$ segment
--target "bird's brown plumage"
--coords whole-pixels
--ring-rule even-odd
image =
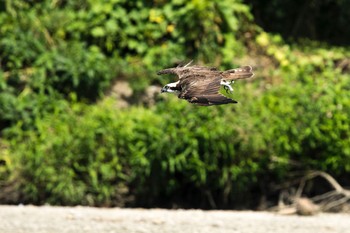
[[[175,74],[178,76],[179,80],[178,84],[174,87],[171,87],[172,90],[175,90],[180,92],[178,96],[179,98],[184,99],[192,103],[204,106],[225,104],[238,102],[225,96],[220,93],[219,92],[221,85],[221,81],[235,81],[233,80],[248,78],[253,76],[252,69],[250,66],[244,66],[240,68],[223,71],[219,71],[218,69],[214,68],[199,66],[185,66],[181,67],[170,68],[162,70],[157,73],[158,75],[167,74]]]

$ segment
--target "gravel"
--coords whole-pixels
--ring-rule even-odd
[[[219,211],[185,210],[142,209],[104,208],[80,207],[58,207],[44,206],[40,207],[32,206],[0,206],[0,233],[77,233],[81,232],[88,233],[144,233],[148,232],[173,233],[224,233],[228,232],[237,233],[266,233],[270,232],[321,233],[350,233],[350,214],[326,214],[324,213],[313,216],[304,217],[293,215],[280,215],[268,212],[238,211]]]

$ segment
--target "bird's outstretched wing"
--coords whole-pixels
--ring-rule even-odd
[[[214,72],[215,73],[208,73],[197,76],[195,79],[191,78],[180,80],[179,86],[180,84],[182,88],[182,92],[177,97],[188,100],[191,104],[192,103],[204,106],[225,104],[232,103],[236,103],[238,102],[225,96],[219,93],[221,85],[220,84],[221,78],[218,74]]]
[[[207,67],[195,65],[191,66],[189,66],[191,62],[183,66],[176,66],[178,67],[164,69],[157,72],[158,75],[169,74],[174,74],[178,76],[179,80],[188,78],[192,78],[198,76],[205,76],[205,74],[207,74],[211,72],[214,72],[220,74],[220,71],[216,70],[218,69],[214,67]]]

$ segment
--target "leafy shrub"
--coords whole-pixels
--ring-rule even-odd
[[[40,204],[49,203],[71,205],[75,204],[96,205],[123,205],[119,197],[124,193],[126,188],[123,184],[125,177],[122,172],[123,162],[126,158],[117,156],[117,149],[114,135],[122,126],[119,121],[114,121],[116,117],[112,108],[102,110],[90,107],[88,115],[80,116],[80,114],[86,111],[84,106],[77,104],[70,108],[66,107],[52,115],[46,115],[34,123],[37,130],[23,131],[17,128],[7,132],[13,138],[9,143],[11,149],[11,163],[16,164],[13,178],[18,185],[14,191],[21,200],[13,200]]]
[[[82,38],[100,47],[107,53],[115,52],[121,57],[132,60],[142,57],[143,62],[151,71],[172,63],[197,57],[201,60],[211,62],[223,54],[228,47],[232,50],[230,57],[225,56],[225,60],[232,59],[245,49],[238,39],[240,32],[244,30],[251,18],[248,7],[239,0],[231,1],[186,1],[182,0],[176,1],[158,1],[150,2],[139,0],[135,1],[90,1],[79,13],[75,15],[67,29],[67,37]]]
[[[220,115],[223,111],[223,107],[212,112],[202,109],[196,109],[184,103],[177,105],[173,104],[172,114],[187,113],[183,119],[177,119],[162,110],[165,106],[155,111],[136,108],[121,112],[113,109],[112,104],[102,104],[97,106],[84,108],[79,104],[65,110],[66,114],[60,113],[44,116],[42,120],[34,122],[38,131],[29,131],[18,134],[18,127],[7,132],[7,136],[13,139],[8,142],[12,163],[16,171],[12,177],[19,186],[14,189],[15,197],[22,197],[21,201],[39,204],[47,202],[53,204],[82,204],[105,205],[123,205],[122,201],[116,198],[123,195],[126,187],[130,188],[129,196],[136,196],[136,203],[144,205],[157,204],[169,198],[175,201],[176,193],[183,192],[192,197],[188,201],[197,196],[189,192],[198,190],[201,201],[205,201],[212,188],[220,195],[224,195],[221,190],[223,185],[228,189],[232,188],[232,181],[236,181],[239,190],[245,190],[245,183],[249,180],[238,181],[238,177],[246,172],[250,173],[256,170],[254,163],[251,171],[239,168],[240,163],[247,163],[238,157],[229,156],[237,145],[239,137],[232,140],[233,129],[227,130]],[[208,124],[212,124],[211,129],[207,128]],[[183,185],[188,186],[188,190],[183,188]],[[202,123],[202,127],[197,126]]]
[[[137,94],[151,82],[160,82],[149,73],[179,61],[197,57],[203,60],[212,62],[221,57],[227,62],[231,62],[234,57],[243,53],[244,49],[241,33],[244,27],[249,26],[251,18],[248,7],[239,0],[231,1],[173,1],[167,2],[157,1],[153,3],[141,0],[133,1],[116,0],[112,1],[77,1],[73,2],[59,1],[31,1],[15,0],[2,2],[0,14],[0,84],[5,89],[0,100],[0,112],[4,113],[0,118],[0,128],[6,128],[18,120],[24,113],[15,106],[29,104],[26,108],[36,112],[45,111],[27,102],[19,103],[22,93],[30,92],[39,97],[46,94],[69,98],[70,93],[75,93],[80,101],[96,101],[110,87],[113,80],[120,77],[130,81]]]
[[[12,164],[16,164],[17,178],[22,185],[17,191],[22,193],[27,202],[61,204],[123,205],[122,204],[147,206],[176,204],[187,207],[223,208],[256,205],[256,196],[264,192],[266,181],[270,184],[282,182],[292,171],[322,170],[338,175],[349,172],[349,124],[347,120],[349,105],[349,81],[337,70],[338,79],[326,80],[327,75],[333,75],[334,71],[325,70],[317,80],[311,77],[312,72],[307,75],[315,81],[309,83],[297,82],[292,79],[266,90],[257,98],[247,92],[252,84],[236,89],[243,97],[238,105],[223,106],[204,108],[193,106],[172,96],[161,102],[151,109],[138,107],[122,110],[114,109],[112,101],[106,100],[95,106],[84,106],[77,103],[60,113],[45,115],[42,120],[36,122],[37,131],[30,131],[19,134],[16,128],[8,133],[10,152],[13,156]]]
[[[1,202],[73,205],[79,204],[103,206],[172,206],[214,208],[256,207],[257,196],[269,194],[271,186],[284,180],[291,172],[319,169],[341,176],[350,172],[349,114],[349,86],[348,49],[331,47],[315,42],[304,41],[303,45],[284,42],[281,36],[262,32],[255,37],[251,37],[254,26],[247,6],[239,1],[156,1],[152,2],[115,0],[111,1],[16,1],[1,2],[0,23],[0,124],[1,129],[0,156]],[[126,109],[117,109],[113,100],[103,97],[103,93],[117,76],[132,82],[132,86],[138,91],[151,82],[159,82],[155,77],[147,78],[148,74],[159,68],[194,56],[205,62],[219,62],[226,66],[245,51],[252,51],[253,62],[259,64],[259,59],[265,61],[263,70],[258,69],[252,82],[238,81],[233,96],[240,102],[236,105],[218,106],[206,108],[193,106],[172,96],[161,99],[152,107],[133,106]],[[246,46],[245,37],[252,39]]]

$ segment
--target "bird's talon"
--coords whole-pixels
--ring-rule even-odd
[[[230,95],[233,91],[233,89],[229,84],[225,84],[224,86],[224,90],[225,89],[227,94],[230,93]]]

